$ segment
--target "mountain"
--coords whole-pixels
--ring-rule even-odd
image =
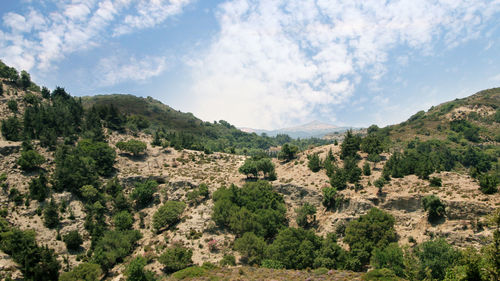
[[[336,132],[342,132],[346,131],[352,127],[338,127],[334,125],[322,122],[316,120],[302,125],[297,126],[273,130],[269,130],[246,128],[240,128],[242,131],[259,134],[265,133],[267,135],[272,137],[281,134],[286,134],[293,138],[321,138],[328,134]]]
[[[413,280],[496,280],[500,233],[499,159],[500,153],[500,89],[491,89],[417,113],[403,123],[383,128],[369,126],[364,136],[347,133],[342,144],[310,145],[296,140],[292,143],[303,146],[283,145],[282,150],[288,160],[270,158],[265,149],[288,137],[273,138],[240,131],[224,121],[213,123],[203,122],[190,114],[177,111],[152,99],[121,95],[73,98],[60,87],[51,92],[40,88],[10,69],[8,78],[0,65],[0,121],[1,125],[0,158],[0,280],[123,280],[127,279],[158,280],[394,280],[409,276]],[[305,128],[321,129],[325,125],[314,122]]]

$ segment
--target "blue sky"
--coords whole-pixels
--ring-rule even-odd
[[[403,0],[395,1],[345,0],[233,0],[223,1],[179,0],[103,0],[3,0],[0,9],[0,59],[16,68],[28,70],[36,83],[50,87],[62,86],[75,96],[114,93],[127,93],[145,97],[151,96],[181,111],[190,112],[207,121],[224,119],[237,126],[270,129],[297,125],[318,120],[342,126],[368,126],[372,124],[383,126],[403,121],[416,112],[446,101],[467,96],[483,89],[500,86],[500,0]]]

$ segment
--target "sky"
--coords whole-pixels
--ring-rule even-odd
[[[61,86],[74,96],[119,93],[153,97],[178,110],[189,112],[206,121],[225,120],[239,127],[274,129],[298,125],[316,120],[340,126],[366,127],[372,124],[383,126],[404,121],[416,112],[447,101],[468,96],[481,90],[500,86],[500,0],[281,0],[232,0],[222,1],[200,0],[3,0],[0,9],[0,59],[9,65],[31,73],[32,80],[51,89]]]

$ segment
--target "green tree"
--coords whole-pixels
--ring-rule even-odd
[[[119,230],[126,230],[131,229],[133,224],[134,220],[133,216],[128,211],[124,210],[114,215],[113,219],[115,227]]]
[[[377,248],[385,248],[389,243],[396,242],[397,236],[394,227],[395,219],[389,214],[376,208],[372,208],[366,215],[361,216],[357,219],[350,222],[346,228],[344,242],[348,244],[350,248],[350,254],[359,261],[359,264],[351,265],[353,270],[361,270],[370,260],[372,251]]]
[[[460,255],[458,251],[455,249],[443,239],[437,239],[433,240],[427,241],[419,245],[416,249],[416,255],[420,264],[419,271],[419,278],[422,280],[427,277],[428,272],[430,271],[431,278],[438,280],[443,280],[447,269],[452,267],[459,259]]]
[[[427,195],[429,196],[425,196],[422,200],[422,202],[424,209],[424,210],[428,212],[428,220],[430,221],[434,221],[445,216],[445,206],[437,196],[433,195]]]
[[[53,199],[52,199],[49,204],[47,204],[44,210],[43,215],[44,221],[44,225],[49,228],[54,228],[58,226],[59,224],[59,214],[57,205]]]
[[[117,143],[116,142],[116,147],[123,151],[125,151],[131,153],[135,156],[137,156],[141,153],[145,151],[147,147],[146,143],[143,142],[138,140],[132,139],[125,142],[121,141]]]
[[[50,91],[47,87],[43,86],[45,87],[42,87],[41,93],[43,98],[45,99],[49,99],[50,97]]]
[[[337,243],[337,236],[333,233],[328,233],[326,237],[323,241],[320,249],[316,253],[316,257],[315,257],[313,266],[316,268],[324,267],[330,269],[340,269],[344,267],[346,256],[346,251],[340,247]]]
[[[131,198],[135,200],[136,200],[136,204],[138,208],[143,208],[150,204],[151,203],[153,199],[153,195],[156,191],[158,184],[156,181],[152,180],[148,180],[142,183],[137,183],[134,189],[131,194]]]
[[[267,250],[267,257],[280,262],[288,269],[304,269],[308,267],[313,267],[315,252],[321,248],[322,242],[321,237],[316,236],[312,230],[305,230],[301,228],[285,228],[280,231],[271,245],[270,244]]]
[[[59,276],[59,281],[99,281],[103,273],[99,265],[91,263],[81,263],[70,271],[68,272],[64,272]]]
[[[308,165],[309,169],[313,172],[318,172],[321,168],[321,162],[318,153],[313,153],[313,154],[308,156]]]
[[[387,268],[392,270],[396,275],[400,277],[404,277],[404,266],[403,251],[397,243],[390,243],[384,249],[379,248],[375,248],[373,252],[371,260],[371,264],[374,268],[378,269]]]
[[[85,185],[95,185],[97,181],[98,175],[95,169],[95,161],[90,157],[82,155],[79,151],[69,146],[62,145],[56,151],[55,156],[56,168],[53,176],[54,180],[54,188],[58,191],[67,190],[76,194],[80,195],[80,188]]]
[[[65,235],[63,237],[64,244],[65,243],[68,250],[72,250],[74,251],[78,250],[83,242],[83,240],[79,232],[80,231],[74,230],[69,232]]]
[[[129,264],[126,269],[125,274],[127,277],[127,281],[151,281],[155,280],[154,273],[150,271],[146,270],[144,270],[144,266],[147,264],[147,260],[143,257],[136,257],[136,258],[132,260]]]
[[[270,183],[265,181],[247,182],[241,189],[233,185],[229,188],[223,187],[213,193],[214,204],[212,218],[217,225],[227,227],[237,235],[242,235],[246,232],[254,232],[256,235],[270,238],[274,237],[278,230],[287,224],[286,217],[286,209],[283,198],[281,195],[274,191]]]
[[[246,159],[243,165],[239,167],[238,171],[242,174],[246,175],[248,179],[251,175],[252,176],[255,178],[259,177],[258,176],[258,171],[256,162],[250,158],[249,158],[247,159]]]
[[[158,259],[159,262],[164,265],[164,271],[168,273],[172,273],[188,267],[193,263],[191,257],[192,259],[192,250],[190,249],[179,246],[174,246],[167,249]]]
[[[142,236],[140,232],[136,230],[129,230],[123,231],[116,230],[112,231],[108,231],[104,232],[100,239],[96,242],[92,261],[100,265],[102,269],[106,271],[113,267],[117,263],[132,252],[135,247],[136,241],[138,241]]]
[[[10,111],[11,110],[13,113],[17,113],[18,111],[18,102],[16,101],[17,100],[11,99],[7,102],[7,105]]]
[[[176,201],[167,201],[157,210],[153,216],[153,227],[157,232],[165,227],[169,227],[174,224],[180,221],[180,216],[184,210],[186,206],[186,204],[182,202]]]
[[[6,140],[13,141],[17,141],[21,140],[22,125],[18,118],[15,116],[11,116],[6,119],[2,120],[2,122],[1,126],[2,134],[5,138]]]
[[[303,228],[307,228],[314,224],[316,221],[316,207],[307,202],[305,203],[304,203],[302,207],[296,209],[295,211],[297,215],[296,220],[298,226]]]
[[[287,161],[289,161],[295,158],[298,151],[298,147],[294,145],[287,143],[285,143],[282,147],[280,153],[279,151],[278,157],[279,159],[283,159]]]
[[[266,252],[267,245],[264,238],[257,236],[252,232],[248,232],[243,234],[243,236],[235,240],[234,249],[239,252],[242,256],[242,261],[247,264],[251,265],[256,264],[260,264],[265,255],[265,250]]]
[[[36,151],[32,150],[27,150],[29,151],[23,151],[21,152],[21,156],[18,160],[17,163],[21,168],[22,170],[29,171],[39,168],[39,166],[45,162],[45,158]]]
[[[363,167],[363,174],[366,176],[370,176],[371,174],[371,170],[370,165],[369,163],[365,161]]]
[[[110,175],[113,171],[113,167],[115,160],[116,156],[116,152],[106,143],[102,142],[96,142],[88,139],[84,139],[78,143],[77,152],[81,155],[87,156],[92,158],[95,162],[95,169],[99,175],[105,176]]]
[[[360,148],[360,144],[361,140],[359,136],[354,136],[352,130],[348,130],[341,145],[341,159],[344,159],[348,157],[357,158],[358,158],[357,152]]]
[[[333,187],[326,187],[322,189],[323,196],[322,203],[327,209],[336,209],[337,189]]]
[[[24,70],[22,70],[21,72],[21,76],[20,83],[21,81],[21,86],[24,90],[28,89],[31,85],[31,81],[30,74]]]
[[[498,190],[497,186],[498,188],[499,180],[498,175],[490,174],[484,174],[479,177],[480,190],[485,194],[493,194],[497,192]]]
[[[30,198],[33,199],[40,201],[38,202],[43,202],[48,196],[50,191],[48,185],[47,187],[48,180],[45,174],[46,173],[41,173],[38,178],[33,178],[30,182],[29,186]]]

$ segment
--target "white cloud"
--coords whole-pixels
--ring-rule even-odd
[[[204,119],[229,119],[237,125],[264,128],[279,127],[306,121],[319,112],[330,112],[333,105],[344,103],[352,94],[361,77],[368,75],[374,81],[386,74],[386,65],[394,48],[403,46],[425,55],[432,55],[436,41],[443,42],[451,48],[478,36],[488,21],[494,19],[500,9],[500,3],[486,0],[444,0],[440,1],[426,0],[371,1],[361,0],[344,1],[338,0],[233,0],[220,5],[217,14],[221,30],[206,52],[189,62],[192,67],[194,84],[191,90],[194,97],[193,111]],[[398,62],[403,65],[408,61],[401,55]],[[220,111],[221,106],[228,110]]]
[[[24,15],[13,13],[8,13],[2,16],[4,29],[0,38],[0,57],[8,64],[20,69],[30,70],[34,67],[43,71],[49,71],[55,62],[74,52],[98,46],[112,37],[112,30],[120,30],[119,35],[132,32],[146,28],[150,28],[162,23],[168,18],[181,13],[184,7],[194,0],[79,0],[65,1],[51,0],[58,9],[44,14],[32,8]]]
[[[122,60],[124,56],[113,56],[113,57],[101,59],[98,64],[96,77],[99,77],[98,85],[103,86],[109,86],[133,80],[134,81],[145,81],[150,78],[157,76],[165,70],[167,66],[166,57],[150,57],[148,56],[138,59],[134,57],[129,57],[126,61]]]

